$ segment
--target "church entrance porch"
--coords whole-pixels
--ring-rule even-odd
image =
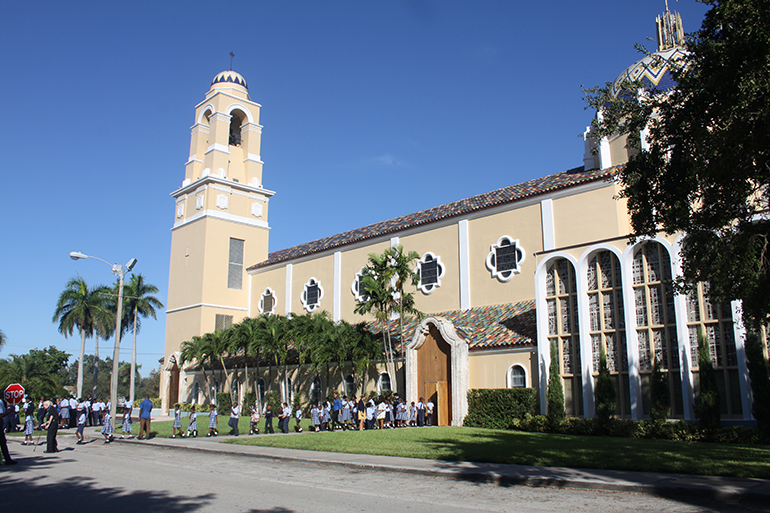
[[[420,397],[435,404],[433,425],[446,425],[461,426],[467,412],[468,370],[468,344],[458,336],[452,323],[445,318],[428,317],[419,324],[411,341],[406,348],[406,398],[408,402],[417,402]]]

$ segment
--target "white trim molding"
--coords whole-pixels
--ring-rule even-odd
[[[452,417],[449,423],[453,426],[462,426],[468,409],[467,396],[469,384],[468,343],[457,335],[453,324],[448,319],[437,317],[426,317],[418,326],[412,339],[405,348],[406,356],[405,368],[406,374],[406,402],[418,402],[417,363],[417,352],[423,344],[429,332],[429,325],[433,325],[439,332],[441,336],[450,346],[450,377]]]

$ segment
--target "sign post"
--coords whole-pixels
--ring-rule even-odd
[[[21,402],[25,395],[25,390],[20,384],[16,383],[17,384],[12,384],[7,387],[4,392],[4,398],[6,403],[10,405],[15,405]]]

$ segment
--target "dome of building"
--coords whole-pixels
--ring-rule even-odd
[[[681,47],[674,47],[645,56],[622,72],[613,83],[611,91],[613,96],[617,98],[624,82],[641,82],[643,88],[647,91],[659,93],[668,91],[676,87],[676,82],[671,71],[670,63],[681,63],[689,53]]]
[[[245,89],[248,90],[247,84],[244,78],[238,73],[231,70],[223,71],[216,75],[212,81],[211,86],[213,87],[219,84],[233,84],[241,86]]]

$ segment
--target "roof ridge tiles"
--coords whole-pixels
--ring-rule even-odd
[[[358,242],[398,232],[404,230],[508,203],[512,203],[523,199],[596,181],[614,176],[618,166],[601,170],[585,170],[582,166],[555,174],[540,177],[477,195],[361,227],[270,253],[267,259],[248,268],[248,270],[255,270],[298,258]]]

